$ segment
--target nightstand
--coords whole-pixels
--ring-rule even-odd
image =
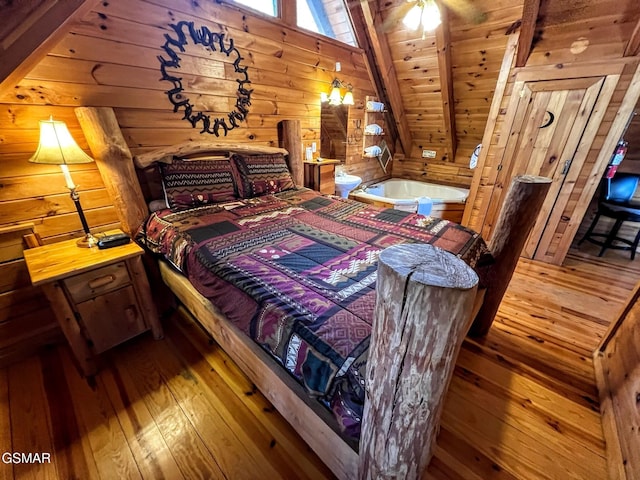
[[[340,164],[340,160],[325,159],[317,161],[304,161],[304,186],[311,189],[327,194],[335,194],[335,165]]]
[[[150,329],[156,339],[162,338],[163,334],[141,258],[144,250],[134,242],[106,249],[90,248],[79,248],[75,239],[24,250],[24,257],[33,285],[42,288],[51,305],[57,320],[83,372],[87,377],[97,372],[95,356],[122,342]]]

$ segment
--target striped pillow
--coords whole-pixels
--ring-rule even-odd
[[[174,210],[200,206],[215,203],[235,200],[237,197],[230,159],[209,159],[187,160],[176,159],[170,164],[161,164],[160,169],[167,205]]]
[[[295,188],[295,185],[290,173],[283,154],[279,153],[277,154],[269,154],[249,155],[235,154],[231,157],[235,167],[236,180],[238,188],[238,193],[241,198],[249,198],[262,195],[276,193]]]

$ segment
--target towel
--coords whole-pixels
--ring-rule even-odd
[[[369,146],[371,147],[367,147],[364,149],[364,153],[366,157],[375,157],[379,156],[382,152],[381,148],[378,146]]]
[[[376,124],[370,124],[365,127],[365,134],[376,135],[380,135],[384,132],[383,131],[382,127]]]
[[[374,112],[383,112],[385,107],[384,103],[372,101],[367,101],[366,106],[367,111]]]

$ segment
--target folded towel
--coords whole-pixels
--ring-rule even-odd
[[[378,146],[372,146],[364,148],[364,152],[366,157],[375,157],[379,156],[382,152],[381,148]]]
[[[385,106],[384,103],[372,101],[367,101],[366,106],[367,111],[376,112],[380,112],[384,111]]]
[[[383,134],[383,130],[381,126],[376,124],[371,124],[366,126],[364,130],[366,134],[377,135]]]

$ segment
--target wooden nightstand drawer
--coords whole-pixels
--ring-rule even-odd
[[[75,303],[78,303],[131,283],[125,262],[120,262],[113,264],[65,279],[64,283],[67,290]]]
[[[94,298],[81,303],[76,306],[93,352],[99,354],[120,343],[148,329],[141,314],[133,287],[129,286]]]

